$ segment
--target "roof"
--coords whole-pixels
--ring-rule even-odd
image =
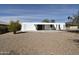
[[[66,24],[64,23],[60,23],[56,22],[58,23],[54,22],[56,23],[51,23],[39,22],[24,22],[20,24]]]
[[[7,25],[9,23],[2,21],[0,21],[0,25],[1,24]]]

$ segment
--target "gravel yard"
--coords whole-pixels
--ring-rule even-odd
[[[7,53],[12,52],[16,54],[20,54],[33,55],[61,55],[66,54],[64,55],[69,55],[74,54],[72,55],[77,54],[79,54],[79,45],[78,47],[79,43],[77,42],[79,39],[79,34],[77,33],[78,34],[74,33],[62,31],[58,32],[54,32],[50,31],[52,32],[33,32],[19,33],[14,35],[14,34],[10,32],[11,33],[8,33],[0,35],[0,53]]]

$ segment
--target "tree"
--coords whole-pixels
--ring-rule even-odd
[[[9,31],[12,31],[15,35],[17,30],[18,32],[21,28],[21,25],[18,20],[16,22],[12,21],[10,23],[8,26]]]
[[[72,17],[70,16],[68,16],[68,21],[71,22],[72,22]]]
[[[71,19],[73,18],[70,16],[68,16],[68,20]]]
[[[71,26],[75,25],[79,26],[79,12],[78,10],[77,14],[73,15],[72,17],[68,16],[68,22],[66,22],[66,25]]]
[[[68,21],[66,23],[66,27],[70,27],[72,24],[72,19],[74,19],[70,16],[67,17]]]
[[[75,16],[74,14],[72,21],[73,25],[79,25],[79,10]]]
[[[55,20],[53,19],[49,22],[55,23]]]
[[[51,22],[47,19],[45,19],[41,22],[45,22],[48,23]]]

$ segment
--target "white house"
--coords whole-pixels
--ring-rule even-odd
[[[46,30],[65,30],[65,23],[41,23],[33,22],[35,23],[31,22],[23,22],[25,23],[21,23],[21,31],[33,31]]]

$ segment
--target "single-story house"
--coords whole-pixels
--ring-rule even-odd
[[[21,24],[21,31],[33,31],[46,30],[65,30],[65,23],[48,23],[40,22],[42,23],[38,22],[24,22],[22,23]]]

